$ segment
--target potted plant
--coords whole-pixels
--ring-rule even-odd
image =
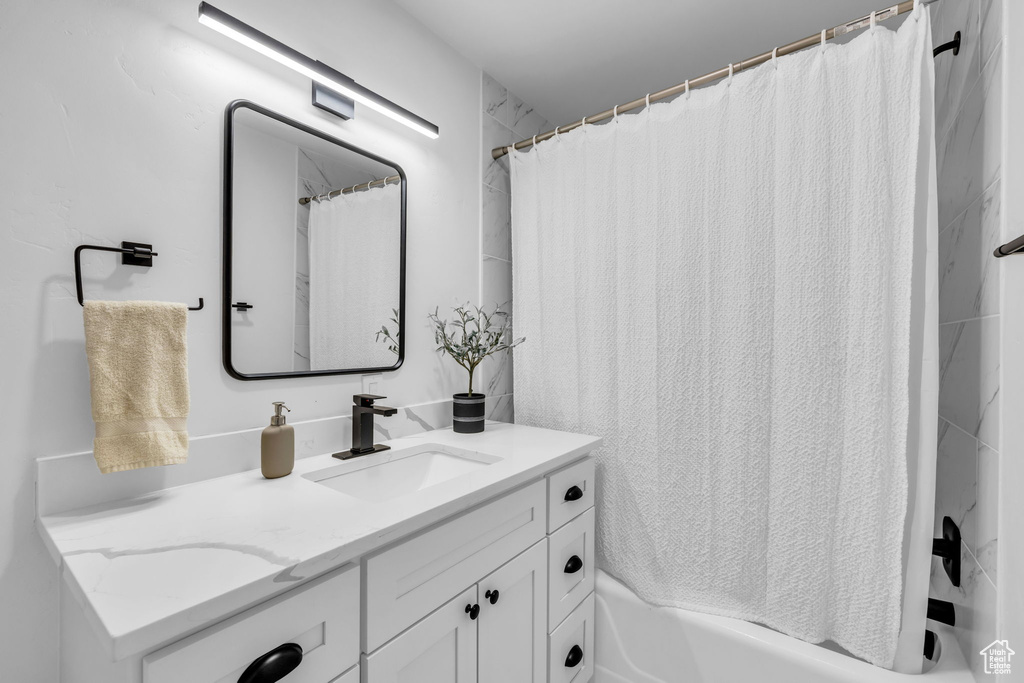
[[[474,370],[488,356],[511,349],[523,342],[525,338],[512,340],[511,317],[498,306],[490,313],[479,307],[466,305],[453,308],[453,320],[440,319],[437,308],[429,317],[434,326],[435,341],[438,345],[436,351],[449,355],[469,373],[468,392],[453,394],[453,431],[460,433],[476,433],[484,430],[485,394],[473,391]]]

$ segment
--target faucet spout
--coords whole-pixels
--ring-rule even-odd
[[[384,417],[389,417],[397,414],[397,409],[385,406],[374,405],[375,401],[387,397],[367,394],[358,394],[353,396],[352,421],[352,449],[333,454],[334,457],[344,460],[362,455],[388,450],[389,446],[373,443],[374,429],[373,416],[378,415]]]

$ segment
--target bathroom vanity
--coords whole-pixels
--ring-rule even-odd
[[[61,666],[64,683],[222,683],[275,681],[274,668],[299,665],[282,680],[306,683],[372,683],[472,681],[491,683],[585,683],[593,677],[594,619],[594,463],[587,455],[601,439],[522,426],[495,424],[479,435],[457,435],[446,429],[390,441],[391,450],[340,463],[329,455],[300,459],[292,476],[267,481],[255,470],[39,517],[39,530],[62,569]]]

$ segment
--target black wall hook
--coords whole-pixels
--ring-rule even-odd
[[[958,56],[961,45],[961,32],[957,31],[954,35],[953,40],[938,46],[933,49],[933,57],[936,57],[940,54],[947,51],[952,51],[954,56]]]
[[[80,245],[75,249],[74,258],[77,299],[79,304],[84,306],[84,299],[81,264],[81,251],[91,250],[121,253],[121,265],[133,265],[147,267],[152,267],[154,257],[158,256],[151,244],[122,241],[121,247],[112,247],[96,245]],[[204,309],[204,299],[200,297],[197,307],[189,307],[190,312]]]
[[[943,534],[942,538],[933,539],[932,554],[941,558],[944,569],[953,586],[959,587],[961,580],[961,536],[959,528],[949,516],[944,516],[942,526]]]

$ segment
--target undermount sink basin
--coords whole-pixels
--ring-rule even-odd
[[[424,444],[419,446],[372,454],[346,462],[337,466],[306,474],[306,478],[339,492],[362,500],[377,502],[389,500],[414,493],[485,467],[499,461],[499,457],[437,444]]]

